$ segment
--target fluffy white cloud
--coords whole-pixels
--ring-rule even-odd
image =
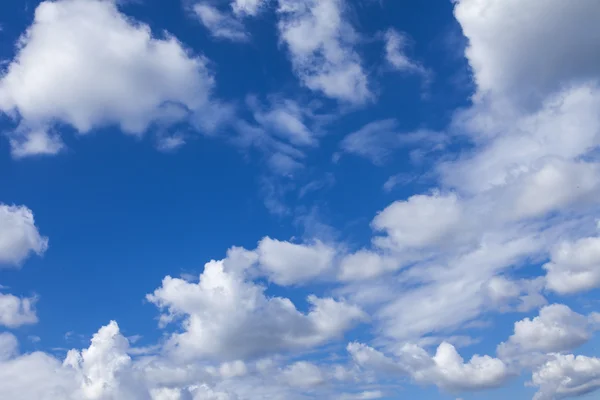
[[[221,11],[207,2],[205,2],[196,4],[193,8],[200,21],[210,33],[213,37],[226,39],[234,41],[244,41],[248,40],[248,36],[241,21],[232,16]]]
[[[538,316],[532,319],[526,318],[515,323],[514,333],[507,342],[501,344],[498,349],[498,353],[503,357],[527,356],[528,353],[535,352],[549,353],[572,350],[588,341],[592,336],[594,328],[592,321],[587,317],[572,311],[569,307],[559,304],[552,304],[541,309]]]
[[[147,398],[141,390],[133,384],[133,377],[126,376],[130,371],[131,359],[127,353],[129,346],[128,340],[122,336],[117,323],[113,321],[101,328],[92,338],[90,347],[81,351],[73,350],[69,351],[63,365],[74,370],[80,382],[76,396],[85,399],[125,398],[138,399]]]
[[[406,345],[396,352],[397,358],[393,359],[374,349],[363,344],[355,343],[348,344],[348,350],[353,358],[360,366],[391,375],[408,376],[418,383],[423,384],[433,384],[447,391],[455,392],[485,389],[502,385],[510,376],[508,368],[501,360],[485,356],[474,355],[467,364],[451,344],[444,342],[438,348],[434,356],[429,356],[426,351],[416,345]]]
[[[254,16],[258,13],[260,9],[264,4],[266,0],[232,0],[231,6],[234,12],[238,15],[245,15]]]
[[[77,389],[77,381],[73,371],[63,368],[60,361],[46,353],[36,352],[35,353],[23,355],[0,362],[0,397],[9,399],[20,400],[40,399],[49,400],[71,399]]]
[[[539,391],[534,395],[534,400],[557,400],[580,396],[594,391],[600,389],[600,359],[586,356],[562,355],[558,354],[533,373],[532,380],[532,384],[539,387]]]
[[[361,64],[361,59],[353,47],[357,35],[350,23],[344,20],[344,9],[346,5],[344,0],[278,0],[278,14],[280,15],[279,30],[281,38],[288,48],[294,70],[304,86],[314,91],[320,92],[328,97],[351,103],[364,103],[372,97],[366,75]]]
[[[487,96],[504,97],[520,104],[532,105],[542,100],[550,93],[572,83],[576,83],[586,79],[599,77],[600,57],[595,50],[600,37],[600,30],[595,17],[600,11],[600,4],[592,0],[579,1],[573,4],[558,0],[540,2],[533,0],[459,0],[455,8],[455,15],[469,41],[466,55],[473,69],[479,97]]]
[[[581,238],[575,242],[565,241],[556,246],[552,253],[550,262],[544,265],[544,269],[547,271],[546,278],[546,284],[547,288],[561,294],[571,294],[592,289],[600,286],[600,238],[596,237]]]
[[[600,143],[600,119],[597,111],[600,105],[600,93],[595,82],[580,74],[555,75],[552,89],[535,79],[505,87],[501,76],[489,80],[485,75],[490,68],[511,74],[501,63],[475,62],[476,54],[502,52],[509,58],[511,49],[497,49],[493,42],[506,40],[492,24],[481,23],[476,19],[480,12],[490,19],[501,20],[503,28],[514,23],[513,13],[499,12],[517,6],[517,2],[461,0],[456,3],[456,13],[470,41],[468,56],[473,67],[479,95],[472,106],[457,113],[450,130],[471,140],[474,146],[456,157],[443,160],[436,169],[440,173],[439,194],[414,196],[391,204],[373,220],[372,227],[384,234],[373,239],[374,249],[362,250],[360,262],[365,268],[350,264],[350,271],[365,273],[371,280],[359,283],[354,282],[340,291],[351,298],[375,307],[374,320],[384,339],[417,340],[433,332],[450,335],[489,310],[527,310],[544,305],[541,280],[512,281],[509,271],[525,264],[545,259],[552,248],[562,240],[587,234],[593,222],[589,215],[597,211],[598,169],[593,153]],[[557,273],[555,281],[596,287],[593,272],[593,250],[569,259],[570,252],[562,259],[565,271],[576,271],[572,283]],[[536,108],[522,107],[522,102],[530,93],[519,96],[519,89],[536,91]],[[539,11],[536,1],[520,1],[518,6]],[[525,35],[538,28],[536,24],[519,27]],[[393,257],[392,268],[382,265],[383,256]],[[546,11],[522,16],[543,19]],[[529,69],[527,57],[520,55],[520,64]],[[563,6],[551,0],[552,13]],[[393,271],[397,274],[391,278],[376,278]],[[540,73],[537,67],[526,71],[532,76]],[[570,28],[576,29],[577,20],[569,19]],[[564,47],[556,52],[569,52],[568,43]],[[546,267],[549,272],[554,263],[554,258]],[[469,24],[478,26],[479,31],[474,32]],[[477,35],[490,41],[478,41]]]
[[[22,262],[32,253],[42,255],[46,250],[48,246],[48,238],[41,235],[35,223],[33,212],[25,206],[11,206],[0,204],[0,267],[8,265],[19,267]]]
[[[86,133],[95,128],[110,125],[118,125],[124,132],[140,135],[153,124],[185,120],[191,117],[198,126],[210,130],[223,113],[220,108],[205,112],[210,108],[209,93],[214,83],[202,57],[192,56],[172,35],[162,39],[153,38],[149,27],[121,14],[113,1],[95,0],[61,0],[43,2],[36,8],[34,21],[19,41],[17,54],[0,80],[0,110],[14,117],[20,126],[9,135],[14,156],[58,152],[62,147],[59,136],[52,132],[56,123],[70,124],[78,133]]]
[[[493,188],[502,188],[530,174],[538,175],[531,179],[531,183],[539,186],[546,193],[561,181],[573,178],[577,181],[582,180],[585,184],[585,188],[589,188],[589,172],[580,178],[573,174],[586,164],[571,164],[600,144],[600,117],[596,111],[600,105],[600,91],[594,84],[571,87],[556,95],[546,98],[541,108],[530,114],[523,114],[519,108],[480,105],[458,114],[455,123],[458,129],[471,135],[478,146],[476,151],[471,156],[450,164],[443,164],[441,170],[444,182],[461,190],[473,194],[478,194]],[[580,196],[580,190],[568,191],[564,195],[553,194],[550,199],[558,199],[557,205],[565,204],[571,195]],[[545,168],[548,172],[540,174]],[[559,161],[547,161],[555,158]],[[562,168],[567,168],[563,173]]]
[[[260,241],[256,251],[259,257],[258,261],[261,269],[266,276],[275,283],[281,285],[288,285],[305,283],[312,279],[325,277],[327,272],[331,270],[334,266],[333,264],[336,251],[332,248],[319,241],[309,245],[297,244],[275,240],[267,237]]]
[[[256,357],[293,350],[315,347],[342,336],[344,332],[366,317],[360,308],[328,298],[307,297],[312,309],[306,314],[300,313],[289,299],[265,296],[264,288],[245,279],[239,266],[232,266],[232,259],[207,263],[198,283],[193,283],[169,277],[165,278],[161,287],[148,296],[148,300],[167,311],[160,319],[163,324],[173,321],[176,317],[183,317],[184,332],[172,334],[166,347],[176,358],[186,359],[204,357],[234,360]]]
[[[289,384],[294,387],[305,388],[309,389],[313,387],[321,385],[325,383],[325,378],[319,367],[311,363],[303,361],[300,361],[289,366],[284,370],[282,372],[282,378]]]
[[[377,246],[385,248],[396,248],[400,249],[411,248],[423,248],[436,245],[454,233],[461,224],[462,212],[461,203],[455,194],[435,194],[431,196],[423,195],[412,196],[407,201],[397,201],[382,211],[374,218],[372,225],[375,230],[385,232],[387,236],[377,237],[373,240]]]
[[[19,327],[19,326],[38,323],[38,321],[35,309],[36,298],[20,298],[13,295],[0,293],[0,326],[5,326],[11,328]]]
[[[338,278],[343,281],[353,281],[378,277],[386,272],[395,270],[401,265],[402,261],[395,257],[384,255],[373,251],[365,250],[358,251],[347,255],[340,260]]]
[[[585,202],[590,203],[596,198],[600,189],[600,167],[597,163],[581,162],[570,162],[560,159],[546,159],[538,166],[533,166],[532,171],[522,179],[518,186],[515,204],[515,214],[519,217],[532,217],[544,215],[555,210]]]

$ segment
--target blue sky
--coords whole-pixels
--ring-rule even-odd
[[[600,356],[595,335],[600,328],[597,299],[600,282],[600,243],[598,223],[600,116],[598,3],[592,0],[474,0],[402,2],[387,0],[224,0],[174,1],[60,0],[40,2],[7,0],[0,17],[0,398],[60,400],[339,399],[535,399],[593,398],[600,387]]]

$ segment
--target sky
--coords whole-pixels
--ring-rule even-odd
[[[162,0],[4,0],[0,6],[0,398],[15,400],[177,400],[530,399],[534,400],[593,399],[600,393],[600,312],[600,202],[600,2],[593,0]]]

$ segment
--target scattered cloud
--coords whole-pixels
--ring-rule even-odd
[[[213,37],[218,38],[231,40],[232,41],[243,42],[249,39],[248,35],[245,30],[243,23],[232,15],[227,14],[219,10],[219,9],[207,2],[203,2],[194,5],[193,9],[200,21]],[[233,8],[237,10],[239,8]]]
[[[153,125],[166,121],[189,121],[202,130],[211,131],[226,111],[228,107],[213,107],[209,96],[215,82],[203,56],[194,56],[175,38],[167,33],[163,39],[153,37],[148,26],[134,21],[120,12],[114,2],[98,0],[43,1],[36,9],[34,21],[19,41],[17,54],[0,80],[0,110],[13,118],[18,127],[9,134],[13,156],[18,157],[40,154],[55,154],[65,147],[55,128],[57,124],[69,125],[82,135],[96,128],[113,125],[117,126],[125,133],[141,135]],[[38,67],[43,64],[43,74]]]
[[[279,26],[280,37],[289,52],[294,71],[304,86],[311,90],[321,93],[327,97],[351,104],[363,104],[372,98],[367,75],[363,68],[361,59],[354,47],[357,38],[357,34],[351,24],[344,19],[346,3],[342,0],[301,0],[278,0],[278,13],[280,17]]]
[[[25,206],[11,206],[0,203],[0,266],[18,267],[33,253],[42,256],[48,247],[48,238],[41,235],[35,223],[33,212]]]

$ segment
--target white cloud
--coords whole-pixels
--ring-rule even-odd
[[[285,242],[278,241],[267,237],[260,241],[256,251],[259,257],[260,268],[269,279],[275,283],[281,285],[289,285],[305,283],[313,279],[321,278],[335,266],[333,264],[336,253],[334,249],[319,241],[313,243],[308,245]]]
[[[102,126],[117,125],[126,133],[141,135],[154,123],[191,119],[199,127],[210,131],[223,113],[224,108],[211,108],[209,93],[214,84],[203,57],[192,56],[177,39],[169,35],[164,39],[153,38],[149,26],[134,21],[119,12],[114,2],[98,0],[63,0],[42,2],[36,9],[34,22],[19,41],[17,54],[0,80],[0,110],[12,116],[20,126],[9,135],[14,156],[21,156],[58,152],[63,146],[57,134],[51,132],[58,123],[69,124],[81,135]]]
[[[371,368],[379,372],[393,375],[408,376],[418,383],[423,384],[433,384],[447,391],[455,392],[477,390],[501,386],[510,376],[508,368],[501,360],[485,356],[474,355],[467,364],[451,344],[443,342],[438,348],[434,356],[429,356],[426,351],[416,345],[406,345],[400,350],[396,352],[397,358],[393,359],[374,349],[363,344],[354,343],[348,344],[348,350],[355,361],[364,368]]]
[[[581,179],[572,175],[573,169],[581,169],[583,164],[571,164],[600,144],[600,117],[596,111],[600,106],[600,91],[594,84],[572,87],[554,96],[547,98],[539,110],[530,114],[524,114],[518,108],[477,105],[465,112],[456,114],[455,128],[471,135],[477,145],[476,151],[455,163],[443,164],[441,170],[444,183],[471,194],[477,194],[495,188],[502,188],[530,174],[537,174],[530,182],[539,185],[546,193],[553,183],[558,182],[566,175],[587,183],[589,171]],[[558,197],[559,205],[569,199],[572,191],[567,191],[565,195],[554,194],[552,198]],[[546,169],[561,171],[553,174],[539,174]],[[574,191],[573,195],[580,196],[581,191]],[[558,168],[569,168],[563,172]]]
[[[279,0],[278,12],[280,16],[279,29],[281,39],[286,45],[289,51],[293,67],[303,85],[312,90],[323,93],[327,97],[355,104],[364,103],[372,97],[369,87],[367,76],[362,67],[360,56],[353,48],[357,35],[350,23],[344,20],[344,9],[346,5],[343,0]]]
[[[108,325],[101,328],[92,338],[90,347],[81,351],[73,350],[69,351],[63,365],[74,370],[80,382],[77,396],[86,399],[125,398],[145,398],[136,386],[132,384],[133,378],[125,375],[130,372],[131,358],[126,354],[129,347],[128,340],[122,336],[116,322],[112,321]]]
[[[253,112],[254,119],[265,129],[271,134],[289,142],[293,145],[298,146],[312,146],[316,145],[316,140],[313,133],[309,129],[304,122],[306,110],[295,102],[290,100],[273,100],[270,108],[266,110],[262,109],[255,99],[250,98],[249,104]]]
[[[309,389],[324,384],[326,381],[319,367],[311,363],[302,361],[292,364],[282,371],[282,378],[289,384],[294,387]]]
[[[60,361],[45,353],[35,352],[35,353],[23,355],[0,362],[0,398],[19,400],[41,399],[48,400],[61,400],[70,398],[77,389],[76,379],[72,371],[67,370],[62,367]]]
[[[265,0],[232,0],[231,6],[235,14],[240,15],[256,16],[265,3]]]
[[[373,122],[368,124],[359,130],[351,133],[344,138],[340,144],[342,151],[364,157],[370,160],[374,165],[382,165],[399,144],[398,136],[401,134],[397,130],[397,122],[391,119]]]
[[[551,259],[543,268],[547,271],[546,278],[546,284],[547,288],[561,294],[570,294],[590,290],[600,286],[600,238],[596,237],[581,238],[575,242],[565,241],[557,245],[552,252]]]
[[[0,363],[10,359],[18,354],[18,342],[15,336],[7,332],[2,332],[0,335]]]
[[[373,220],[372,225],[375,230],[385,232],[387,236],[377,237],[373,240],[378,247],[403,249],[408,248],[424,248],[435,245],[452,235],[461,224],[462,214],[461,202],[455,194],[435,194],[430,196],[420,195],[413,196],[405,201],[398,201],[392,204],[379,213]]]
[[[459,0],[455,7],[455,14],[469,43],[466,54],[472,68],[479,97],[488,96],[508,99],[519,104],[535,105],[553,91],[560,90],[565,85],[599,77],[600,57],[595,50],[600,37],[600,31],[595,16],[600,13],[600,4],[594,1],[579,1],[572,4],[559,0],[539,2],[534,0]]]
[[[580,396],[594,391],[600,388],[600,359],[586,356],[562,355],[558,354],[553,356],[553,360],[549,361],[533,373],[532,380],[532,384],[539,387],[539,391],[534,395],[534,400],[557,400]]]
[[[399,71],[414,73],[420,74],[426,78],[431,73],[420,64],[410,59],[405,53],[406,44],[408,39],[404,34],[399,32],[394,29],[389,29],[385,34],[385,56],[388,63],[395,69]]]
[[[381,165],[386,162],[393,152],[402,147],[419,147],[421,151],[426,152],[438,149],[442,149],[447,141],[447,137],[441,133],[428,130],[418,130],[411,132],[400,132],[398,128],[398,122],[393,119],[387,119],[371,122],[364,126],[360,129],[347,135],[340,144],[340,147],[343,152],[363,157],[369,160],[376,165]]]
[[[395,270],[401,265],[401,261],[394,257],[383,255],[373,251],[364,250],[360,250],[356,252],[345,256],[341,259],[339,267],[339,279],[343,281],[351,281],[374,278],[383,274],[386,272]]]
[[[311,310],[306,314],[300,313],[289,299],[277,297],[266,297],[263,287],[246,280],[239,266],[231,267],[232,259],[208,262],[197,284],[169,277],[165,278],[161,287],[148,296],[148,300],[167,311],[161,318],[163,324],[182,316],[184,332],[172,334],[166,348],[176,357],[183,359],[203,357],[229,360],[244,359],[294,350],[311,348],[339,338],[358,322],[366,318],[365,314],[357,307],[328,298],[307,297]]]
[[[527,357],[529,353],[534,352],[550,353],[555,352],[562,352],[572,350],[585,343],[592,337],[594,327],[589,318],[573,311],[569,307],[559,304],[552,304],[541,309],[538,316],[532,319],[526,318],[514,324],[514,333],[507,342],[501,344],[498,349],[498,353],[503,357]]]
[[[234,41],[244,41],[248,40],[248,36],[242,23],[232,15],[228,15],[206,2],[196,4],[193,8],[200,21],[210,33],[213,37],[218,38],[226,39]]]
[[[515,213],[520,217],[533,217],[547,214],[548,212],[585,202],[590,203],[599,195],[600,186],[599,182],[600,174],[600,167],[597,163],[581,162],[567,162],[562,159],[546,159],[538,166],[533,166],[532,170],[520,183],[515,203]]]
[[[38,321],[35,309],[36,298],[21,298],[8,294],[4,294],[0,293],[0,326],[5,326],[11,328],[15,328],[23,325],[34,324],[38,322]]]
[[[27,259],[31,253],[35,253],[41,256],[46,250],[48,246],[48,238],[40,234],[36,225],[32,211],[24,206],[11,206],[0,204],[0,267],[8,265],[19,267],[23,261]]]

